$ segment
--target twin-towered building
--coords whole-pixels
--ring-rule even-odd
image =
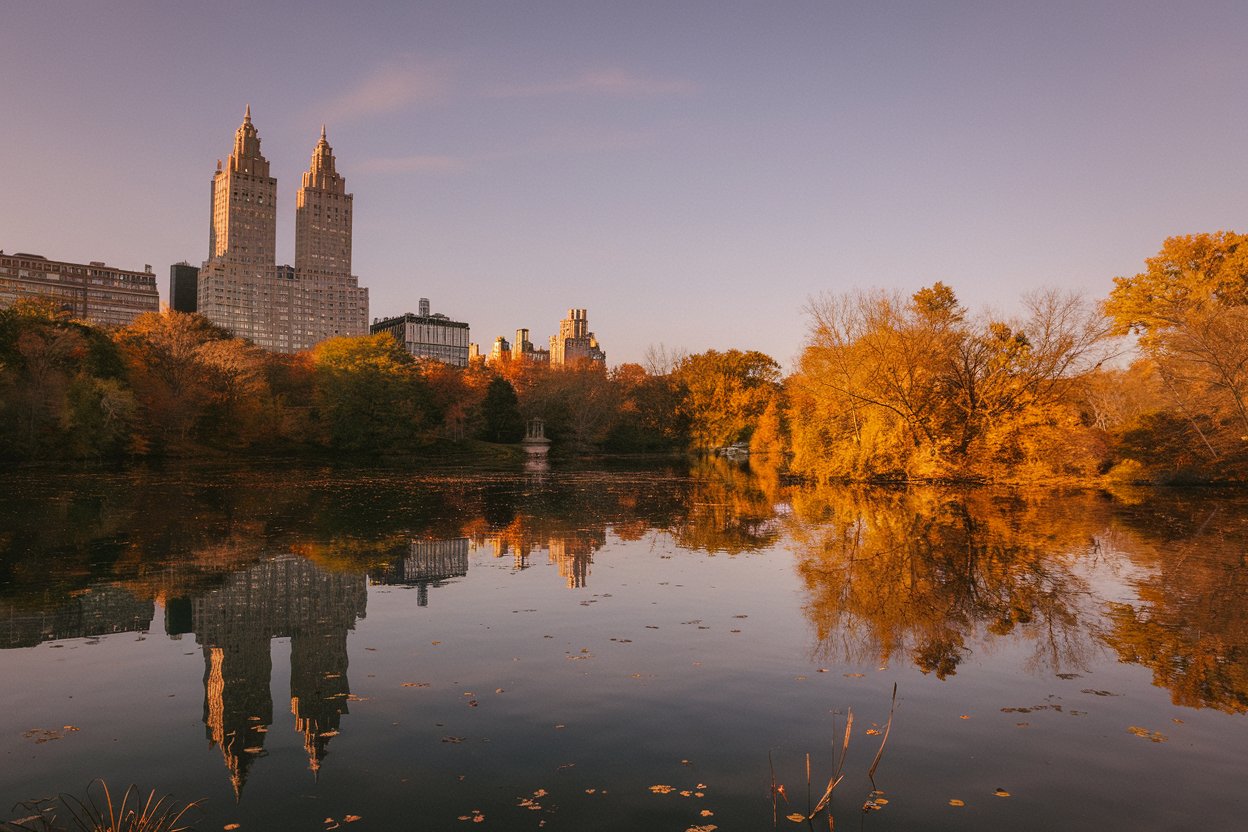
[[[331,337],[368,334],[368,291],[351,272],[352,242],[352,194],[346,192],[345,179],[336,171],[335,158],[323,127],[296,198],[296,253],[294,267],[276,264],[277,183],[260,148],[260,140],[248,107],[226,164],[219,161],[212,181],[209,256],[198,273],[197,311],[218,324],[270,351],[296,352]]]

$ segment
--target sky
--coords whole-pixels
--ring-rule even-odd
[[[547,0],[382,2],[0,2],[0,249],[135,269],[151,263],[166,302],[169,264],[208,256],[209,184],[218,159],[226,157],[247,104],[278,183],[278,261],[293,262],[295,194],[323,123],[354,202],[354,271],[370,292],[370,318],[403,314],[428,296],[434,310],[468,322],[482,348],[524,326],[543,344],[570,307],[584,308],[611,365],[642,360],[651,345],[675,351],[757,349],[791,368],[807,333],[806,307],[821,295],[876,288],[909,292],[941,280],[975,313],[1017,315],[1023,293],[1056,286],[1103,298],[1116,275],[1134,275],[1170,235],[1248,228],[1248,2],[1059,1],[745,2]]]

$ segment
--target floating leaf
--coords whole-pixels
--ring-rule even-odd
[[[952,799],[948,801],[948,805],[955,807],[961,807],[965,806],[964,800],[956,799]]]
[[[1002,788],[998,787],[994,792],[995,796],[1002,797],[1009,797],[1012,795],[1008,791]]]
[[[357,815],[352,814],[348,814],[343,818],[343,822],[350,823],[358,821],[362,819],[362,817]]]
[[[795,813],[788,814],[785,818],[795,823],[800,823],[806,821],[806,816],[800,813]]]
[[[231,830],[235,830],[240,828],[240,823],[228,823],[223,826],[223,828],[226,832],[230,832]]]
[[[1156,743],[1166,742],[1169,739],[1158,731],[1150,731],[1149,729],[1138,726],[1131,726],[1126,730],[1132,734],[1149,740]]]
[[[649,789],[652,793],[659,794],[667,794],[675,791],[674,786],[663,784],[657,784],[649,787]]]

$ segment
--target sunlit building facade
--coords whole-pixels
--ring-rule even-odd
[[[148,265],[143,272],[118,269],[97,261],[84,264],[50,260],[44,256],[25,253],[6,254],[0,249],[0,308],[8,308],[21,298],[43,298],[52,301],[58,309],[78,319],[105,326],[122,326],[130,323],[140,314],[159,311],[159,296],[155,275]]]
[[[601,349],[595,336],[588,328],[587,309],[569,309],[567,317],[560,321],[559,334],[550,337],[549,362],[554,365],[564,365],[587,361],[605,364],[606,358],[605,352]]]
[[[236,132],[233,150],[224,165],[219,161],[212,183],[209,258],[200,271],[197,296],[199,312],[218,324],[270,351],[296,353],[330,337],[368,334],[368,292],[351,273],[352,195],[345,191],[345,180],[336,170],[335,158],[323,128],[296,199],[296,262],[294,267],[276,265],[276,179],[270,176],[269,163],[260,151],[260,140],[248,108],[242,124]]]
[[[420,298],[418,314],[408,313],[400,316],[374,321],[370,329],[373,334],[384,332],[391,334],[413,356],[419,358],[430,358],[452,366],[467,367],[469,362],[469,323],[451,320],[448,316],[438,313],[431,313],[428,298]]]

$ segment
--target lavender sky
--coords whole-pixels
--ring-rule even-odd
[[[355,202],[354,270],[370,291],[372,318],[415,310],[422,295],[439,311],[467,322],[483,347],[523,326],[543,342],[569,307],[585,307],[611,364],[641,359],[649,344],[678,349],[760,349],[788,366],[802,346],[810,297],[862,286],[912,290],[942,279],[972,308],[1012,314],[1023,291],[1057,285],[1100,297],[1173,234],[1248,228],[1248,2],[677,2],[331,2],[0,2],[0,249],[135,268],[152,263],[166,301],[169,264],[207,256],[210,178],[249,103],[279,189],[278,261],[293,261],[294,195],[323,123]]]

